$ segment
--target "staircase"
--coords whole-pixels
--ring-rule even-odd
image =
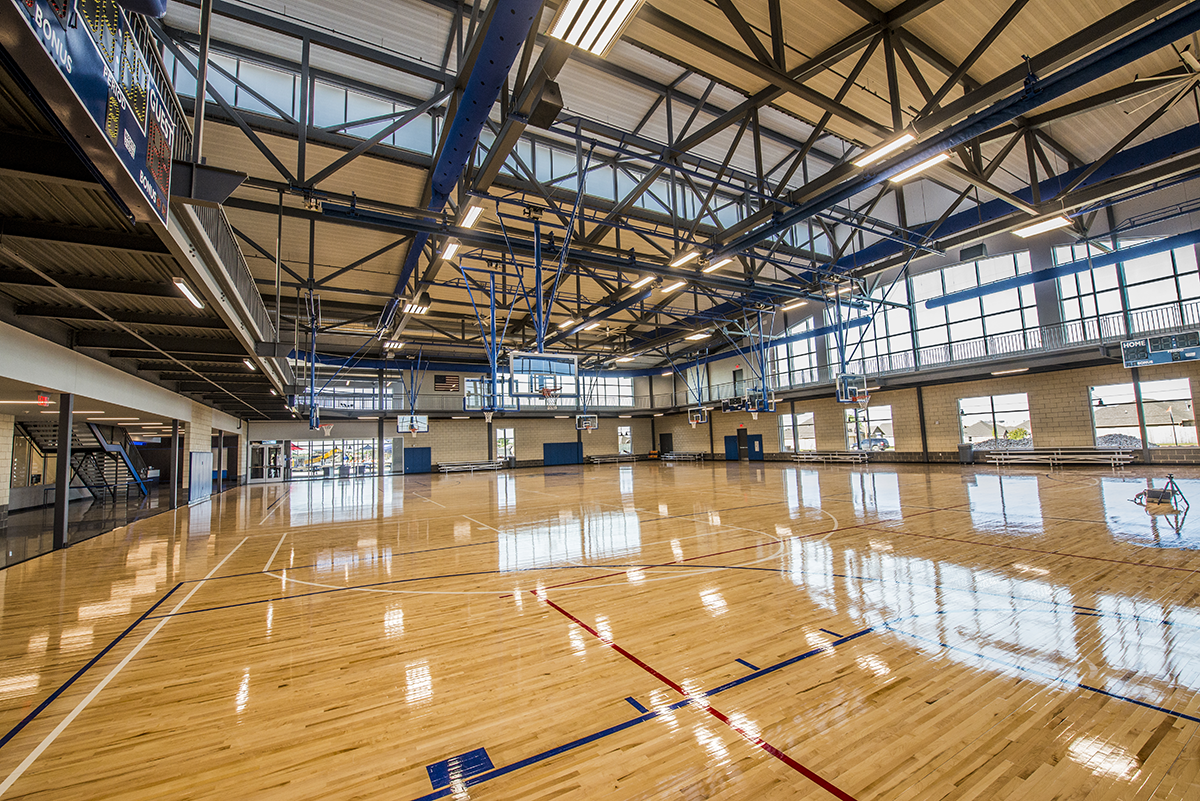
[[[73,478],[79,480],[96,500],[102,503],[115,499],[135,485],[142,496],[149,494],[145,482],[149,469],[136,446],[125,430],[119,427],[101,426],[91,423],[78,423],[73,426],[71,442],[71,467]],[[44,454],[58,454],[58,426],[56,421],[39,421],[16,424]],[[78,486],[73,479],[72,484]]]

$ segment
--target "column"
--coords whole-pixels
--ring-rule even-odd
[[[377,421],[377,446],[376,450],[377,462],[377,476],[381,477],[385,475],[385,422],[381,412],[380,416]],[[381,372],[381,384],[382,382],[382,370]]]
[[[64,548],[68,543],[68,506],[70,494],[71,474],[71,447],[73,431],[73,394],[60,394],[59,403],[56,464],[56,479],[52,547],[56,550]]]
[[[172,427],[170,441],[170,453],[167,479],[169,488],[169,509],[176,509],[179,505],[179,492],[182,481],[180,451],[181,444],[180,439],[180,425],[178,420],[172,420]]]
[[[14,416],[0,414],[0,530],[7,525],[8,510],[10,501],[14,436]]]

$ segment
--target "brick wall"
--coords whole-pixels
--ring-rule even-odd
[[[183,437],[182,472],[182,488],[189,488],[190,458],[189,453],[203,453],[212,451],[212,409],[199,403],[192,403],[192,409],[191,420],[186,425]]]
[[[488,438],[487,425],[483,418],[474,416],[466,420],[430,419],[429,424],[429,433],[415,436],[404,435],[405,447],[431,447],[431,461],[435,464],[444,462],[485,460],[488,456]],[[392,429],[396,426],[394,421],[389,421]]]

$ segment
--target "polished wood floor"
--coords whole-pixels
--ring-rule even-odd
[[[912,466],[797,468],[786,464],[639,464],[247,487],[0,571],[0,797],[7,799],[859,799],[1200,799],[1200,520],[1151,515],[1129,501],[1158,470],[1027,472]],[[1179,482],[1200,503],[1200,471]]]

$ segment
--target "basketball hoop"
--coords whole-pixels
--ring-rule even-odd
[[[414,422],[414,424],[410,426],[409,431],[411,435],[416,436],[419,432],[418,426]]]
[[[695,429],[698,421],[694,419],[689,419],[689,422],[692,429]]]
[[[321,424],[319,427],[322,432],[323,437],[328,437],[333,429],[333,424]]]
[[[757,411],[751,411],[752,420],[757,421],[759,412]]]
[[[869,405],[870,399],[869,393],[855,396],[855,401],[860,411],[866,411]]]
[[[483,411],[485,422],[490,425],[492,423],[494,412],[492,411]]]
[[[545,386],[541,388],[540,393],[548,410],[556,410],[557,406],[558,394],[562,391],[561,387]]]

